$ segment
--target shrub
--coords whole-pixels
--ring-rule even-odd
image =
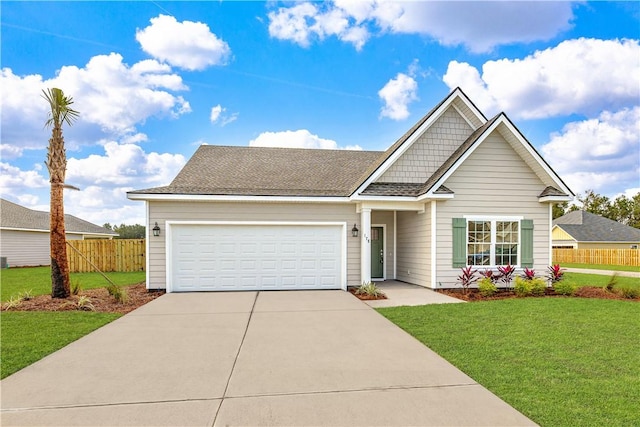
[[[4,310],[9,310],[17,308],[20,306],[23,300],[14,296],[10,296],[12,297],[4,304],[3,309]]]
[[[515,271],[515,267],[511,266],[512,265],[508,265],[503,267],[498,267],[498,269],[501,275],[500,277],[500,281],[505,284],[505,287],[510,287],[512,281],[512,277]]]
[[[78,295],[83,289],[83,288],[79,280],[73,280],[71,284],[71,294],[74,295]]]
[[[479,279],[475,276],[477,271],[470,266],[467,267],[461,269],[462,272],[460,276],[457,278],[463,289],[463,293],[466,294],[470,285],[474,283]]]
[[[545,294],[545,290],[547,286],[546,282],[543,278],[535,277],[534,278],[530,280],[531,286],[531,294],[535,296],[542,296]]]
[[[34,298],[33,291],[31,290],[26,290],[28,291],[23,291],[18,293],[17,297],[22,301],[26,301],[30,300]]]
[[[373,282],[365,282],[359,286],[355,292],[358,295],[367,295],[376,298],[386,296]]]
[[[563,278],[564,273],[564,269],[561,268],[559,264],[555,264],[553,265],[548,267],[548,276],[549,281],[553,284],[562,280]]]
[[[522,277],[529,280],[533,280],[535,277],[535,270],[531,269],[529,269],[525,267],[523,271]]]
[[[607,291],[612,292],[614,292],[614,288],[618,283],[618,273],[616,272],[612,275],[611,275],[605,287]]]
[[[92,303],[90,298],[86,296],[80,296],[77,301],[76,303],[77,307],[79,310],[88,311],[95,311],[95,308]]]
[[[120,286],[118,286],[114,284],[111,284],[106,288],[109,294],[114,297],[115,300],[119,303],[124,304],[128,302],[129,298],[126,289]]]
[[[515,279],[514,293],[515,291],[516,296],[521,297],[525,297],[531,295],[532,291],[532,281],[523,278],[518,275]]]
[[[576,292],[577,286],[574,282],[567,280],[556,281],[554,284],[553,282],[553,288],[557,294],[571,296]]]
[[[623,298],[630,299],[636,299],[640,298],[640,288],[636,288],[629,286],[621,286],[616,288],[617,293],[623,297]]]
[[[497,275],[494,271],[487,269],[484,270],[480,272],[480,274],[483,278],[489,279],[494,285],[500,277],[498,273]]]
[[[497,292],[497,288],[495,284],[490,277],[485,276],[478,281],[478,288],[481,295],[485,297],[491,297]]]

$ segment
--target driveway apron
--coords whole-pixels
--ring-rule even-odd
[[[273,291],[269,292],[231,292],[167,294],[33,364],[1,382],[1,425],[192,425],[196,426],[263,425],[534,425],[531,421],[356,298],[344,291]]]

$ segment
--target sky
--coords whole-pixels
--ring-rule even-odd
[[[640,2],[595,2],[451,1],[413,2],[335,0],[331,2],[150,1],[128,2],[1,2],[1,89],[0,196],[35,210],[49,210],[49,176],[44,161],[51,131],[45,127],[48,105],[41,95],[44,88],[58,87],[73,99],[80,118],[71,126],[63,126],[68,159],[66,181],[81,191],[65,190],[65,212],[98,224],[145,224],[143,202],[127,200],[126,191],[168,185],[199,145],[272,146],[332,149],[385,150],[452,90],[459,86],[488,118],[503,111],[577,195],[590,189],[609,197],[640,192]]]

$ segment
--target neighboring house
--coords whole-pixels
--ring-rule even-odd
[[[553,203],[572,200],[572,192],[503,113],[488,120],[460,89],[455,89],[385,152],[213,146],[202,145],[169,186],[128,192],[129,199],[146,201],[147,232],[157,231],[147,239],[147,287],[179,291],[298,289],[341,289],[373,280],[394,279],[431,288],[455,287],[460,268],[471,264],[481,269],[509,264],[544,271],[551,262],[551,215]]]
[[[594,249],[637,249],[640,245],[640,230],[620,223],[607,218],[584,211],[572,211],[553,221],[552,236],[552,242],[553,248]]]
[[[50,217],[48,212],[36,211],[0,198],[0,255],[9,267],[20,266],[27,266],[50,265]],[[118,234],[114,232],[71,215],[65,215],[66,240],[101,239],[111,239]]]

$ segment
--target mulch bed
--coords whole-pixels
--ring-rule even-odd
[[[357,298],[361,300],[380,300],[387,299],[386,295],[382,293],[376,297],[376,296],[369,295],[365,294],[358,294],[356,293],[357,289],[356,287],[349,287],[347,290]]]
[[[22,301],[19,306],[10,309],[13,311],[70,311],[79,310],[77,303],[81,296],[85,296],[89,298],[91,304],[96,312],[104,312],[125,314],[147,303],[164,294],[164,291],[147,291],[146,287],[144,282],[122,288],[127,290],[128,300],[125,304],[116,301],[114,297],[109,294],[106,288],[99,288],[80,291],[80,295],[74,295],[65,299],[61,299],[53,298],[49,295],[44,295],[36,296],[31,299]],[[4,304],[2,308],[4,310]]]
[[[437,292],[465,301],[483,301],[500,300],[518,298],[512,290],[499,289],[497,293],[490,297],[483,296],[477,289],[473,288],[464,293],[462,289],[438,289]],[[606,288],[585,286],[577,289],[573,297],[606,299],[636,301],[640,301],[640,299],[629,299],[624,297],[617,293],[606,290]],[[539,296],[528,296],[527,298],[562,297],[566,296],[558,294],[552,289],[546,288],[545,295]]]

